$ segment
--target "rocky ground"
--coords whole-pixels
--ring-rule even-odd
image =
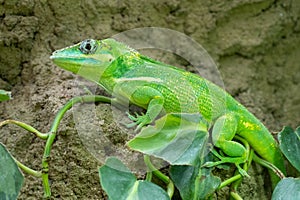
[[[96,0],[80,1],[44,1],[30,0],[25,1],[7,0],[0,0],[0,89],[12,90],[13,100],[0,103],[0,120],[13,119],[25,122],[44,132],[48,131],[55,114],[71,97],[85,93],[77,81],[77,77],[56,67],[49,58],[54,50],[68,46],[87,38],[103,39],[127,30],[144,27],[161,27],[171,29],[186,34],[204,47],[216,62],[226,90],[248,108],[273,132],[280,131],[283,125],[300,126],[300,96],[299,92],[300,80],[300,3],[296,0],[239,0],[225,1],[221,0],[207,1],[153,0],[147,1],[100,1]],[[101,163],[93,157],[84,145],[75,127],[72,112],[69,112],[62,122],[56,143],[54,144],[50,162],[50,177],[52,185],[53,199],[105,199],[104,193],[100,188],[97,168]],[[14,126],[6,126],[0,129],[0,141],[5,144],[15,157],[32,168],[39,169],[43,150],[45,143],[39,139]],[[262,179],[258,176],[244,182],[241,192],[245,199],[269,198]],[[42,181],[27,175],[26,180],[19,199],[40,199],[43,194]],[[122,131],[115,125],[109,106],[101,105],[102,129],[108,136]],[[189,70],[188,63],[180,61],[166,53],[147,51],[148,55],[167,63],[177,65],[184,64]],[[220,199],[227,198],[224,190],[215,195]],[[255,174],[262,172],[254,167]]]

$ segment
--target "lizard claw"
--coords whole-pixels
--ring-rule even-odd
[[[216,157],[220,159],[219,161],[213,162],[207,162],[202,165],[202,167],[213,167],[221,164],[228,163],[234,163],[237,168],[240,174],[244,177],[250,177],[245,170],[241,168],[239,164],[242,163],[243,163],[244,158],[240,157],[242,158],[236,157],[238,158],[226,157],[222,156],[214,149],[211,150],[211,151]]]
[[[137,125],[136,130],[135,128],[135,132],[136,132],[142,128],[144,126],[150,123],[151,121],[151,119],[146,114],[140,115],[139,114],[135,112],[135,116],[131,115],[130,113],[126,112],[126,115],[127,113],[129,119],[135,122],[126,125],[127,128],[131,128]]]
[[[127,115],[129,119],[133,121],[137,121],[138,119],[141,115],[140,116],[137,112],[133,113],[135,114],[133,115],[128,112],[126,112]],[[135,116],[134,117],[134,115],[135,115]]]

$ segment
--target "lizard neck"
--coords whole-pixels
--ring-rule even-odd
[[[127,53],[122,55],[115,59],[111,64],[103,73],[100,79],[99,84],[103,87],[104,87],[111,95],[113,91],[117,83],[118,83],[118,79],[123,77],[127,74],[137,66],[141,64],[143,62],[140,58],[140,54],[137,52],[129,52]]]

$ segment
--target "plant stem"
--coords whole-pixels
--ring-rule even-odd
[[[20,168],[25,172],[36,177],[38,177],[38,178],[42,176],[42,173],[39,171],[34,170],[26,166],[14,158],[14,160],[18,166]]]
[[[236,200],[243,200],[236,192],[232,192],[232,190],[230,193],[231,197],[232,197]]]
[[[219,189],[221,189],[226,186],[230,184],[235,181],[240,180],[238,179],[242,178],[242,175],[240,174],[238,174],[222,182],[218,188]]]
[[[46,143],[42,160],[42,168],[41,172],[32,169],[19,162],[18,160],[14,159],[17,164],[23,171],[36,177],[42,177],[43,184],[44,188],[44,199],[50,199],[51,193],[48,174],[49,167],[49,163],[48,163],[50,155],[51,148],[56,137],[57,131],[59,125],[61,120],[66,112],[71,108],[72,108],[74,104],[81,103],[92,103],[96,102],[111,103],[112,99],[111,98],[99,95],[85,95],[87,96],[75,97],[70,100],[58,111],[50,129],[49,133],[42,133],[37,130],[31,126],[25,123],[19,121],[13,120],[7,120],[0,122],[0,127],[9,124],[14,124],[34,134],[38,137],[42,139],[46,140]]]
[[[152,178],[153,175],[151,171],[148,171],[146,175],[146,179],[144,180],[151,182]]]
[[[60,109],[55,118],[52,124],[50,131],[48,132],[48,136],[45,147],[42,162],[42,177],[44,188],[44,198],[49,199],[51,195],[51,193],[48,174],[49,166],[48,162],[49,160],[51,148],[54,141],[55,141],[57,130],[61,120],[66,112],[71,108],[72,108],[74,104],[79,103],[90,103],[99,102],[110,103],[112,99],[104,96],[96,95],[85,95],[87,96],[75,97],[70,100]]]
[[[167,184],[167,192],[170,198],[172,198],[172,197],[174,193],[174,185],[172,181],[171,181],[169,177],[164,174],[157,169],[155,167],[151,162],[150,157],[149,155],[144,155],[144,159],[145,163],[149,170],[150,171],[156,176],[160,179],[166,184]]]
[[[14,124],[25,129],[26,130],[34,134],[38,137],[45,140],[48,138],[48,134],[46,133],[42,133],[37,130],[33,127],[23,122],[18,121],[14,120],[5,120],[0,123],[0,127],[5,125],[8,124]]]

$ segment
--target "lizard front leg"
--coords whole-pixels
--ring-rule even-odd
[[[143,115],[139,115],[135,116],[128,114],[129,118],[134,121],[136,121],[134,123],[127,125],[130,127],[136,125],[137,125],[136,131],[137,130],[138,130],[144,126],[153,122],[163,109],[164,99],[161,93],[157,90],[148,86],[143,86],[138,88],[137,88],[131,96],[130,99],[134,104],[139,105],[143,107],[147,107],[147,112]]]
[[[238,165],[245,162],[247,158],[247,151],[243,145],[237,142],[233,141],[232,140],[235,135],[237,131],[238,122],[237,119],[236,114],[232,112],[229,112],[218,118],[215,123],[213,127],[212,134],[212,138],[214,145],[222,150],[228,157],[224,157],[220,155],[214,150],[212,153],[217,156],[220,160],[219,162],[215,162],[207,164],[204,165],[207,166],[214,166],[223,163],[234,163],[237,167],[239,171],[242,175],[247,176],[247,173]]]

